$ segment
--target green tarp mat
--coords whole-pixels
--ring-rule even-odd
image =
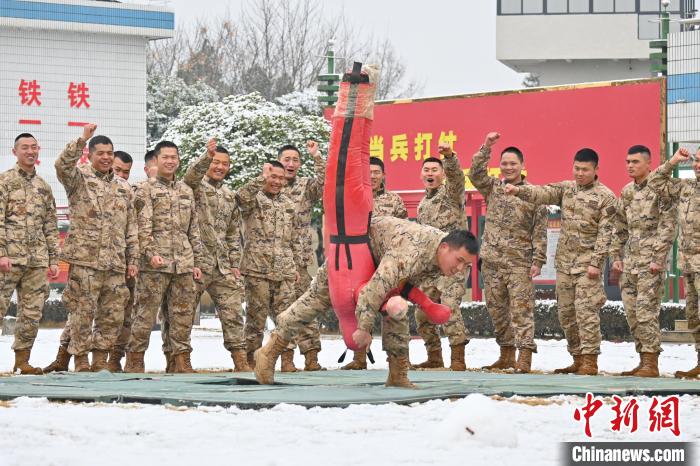
[[[585,395],[586,391],[598,395],[647,395],[700,394],[700,381],[665,378],[648,379],[633,377],[489,373],[485,372],[411,371],[409,377],[419,389],[384,388],[387,373],[383,370],[353,371],[331,371],[284,374],[276,373],[276,385],[259,385],[251,373],[207,373],[182,375],[160,374],[112,374],[105,371],[98,373],[57,373],[40,376],[16,376],[0,377],[0,399],[8,400],[22,396],[41,397],[59,401],[131,402],[196,406],[204,405],[237,406],[243,408],[261,408],[283,403],[289,403],[312,407],[343,407],[355,404],[374,404],[391,403],[406,404],[431,400],[463,397],[472,393],[508,396],[516,395],[545,397],[559,395]]]

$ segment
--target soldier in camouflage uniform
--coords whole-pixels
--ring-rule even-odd
[[[190,165],[185,173],[183,181],[192,188],[196,201],[200,233],[205,254],[205,259],[202,265],[202,278],[197,284],[197,297],[195,304],[199,302],[204,291],[208,292],[215,304],[222,327],[224,339],[224,347],[230,352],[234,365],[235,372],[248,372],[252,371],[247,362],[242,305],[242,299],[244,291],[240,270],[241,251],[240,214],[234,192],[222,183],[230,168],[230,156],[227,150],[217,144],[214,138],[207,143],[207,152]]]
[[[38,330],[44,303],[48,296],[47,267],[51,278],[58,278],[58,234],[55,201],[50,186],[36,174],[35,165],[39,155],[39,147],[35,137],[28,133],[22,133],[15,138],[12,152],[17,158],[16,166],[0,175],[0,322],[8,310],[13,292],[17,290],[17,321],[12,348],[16,354],[13,372],[19,370],[21,374],[41,374],[42,370],[29,365],[30,355]]]
[[[201,266],[204,261],[194,193],[184,182],[176,181],[175,175],[180,162],[178,147],[170,141],[160,141],[154,149],[158,168],[157,177],[149,180],[138,188],[134,204],[137,212],[139,241],[141,253],[141,272],[137,287],[137,302],[134,310],[126,362],[124,372],[144,372],[144,354],[149,344],[150,334],[160,308],[167,327],[167,348],[171,353],[173,373],[192,373],[190,341],[194,315],[196,292],[195,280],[202,279]]]
[[[466,228],[465,197],[464,193],[465,177],[456,154],[448,143],[441,143],[438,148],[445,160],[431,157],[424,160],[421,175],[427,193],[418,206],[417,219],[419,223],[437,228],[445,232]],[[464,355],[465,347],[469,340],[460,307],[466,288],[466,275],[457,274],[448,278],[442,277],[436,282],[415,283],[419,288],[427,290],[432,289],[439,293],[430,295],[435,299],[439,296],[440,302],[452,309],[452,315],[447,323],[441,327],[448,338],[451,349],[451,369],[459,371],[467,370]],[[416,368],[444,368],[440,337],[437,325],[430,323],[422,309],[416,308],[415,316],[418,332],[424,340],[428,355],[427,361],[417,365]]]
[[[646,146],[631,146],[626,159],[628,173],[634,180],[623,188],[618,204],[615,226],[615,234],[612,242],[610,254],[613,259],[613,269],[622,272],[620,279],[620,288],[628,323],[635,342],[635,348],[640,357],[640,363],[633,370],[625,371],[620,375],[632,375],[644,377],[659,377],[658,358],[661,351],[659,317],[664,281],[664,272],[669,251],[675,237],[676,223],[676,207],[670,196],[656,194],[648,185],[647,179],[650,173],[651,153]]]
[[[454,231],[449,234],[435,228],[392,217],[378,217],[372,219],[369,232],[371,251],[378,266],[371,279],[359,294],[356,309],[358,328],[353,335],[354,342],[363,348],[368,348],[372,339],[370,333],[388,293],[408,282],[415,283],[426,281],[428,277],[434,282],[440,275],[449,276],[464,272],[470,265],[478,249],[476,240],[472,234],[464,230]],[[266,345],[255,353],[255,374],[258,381],[264,384],[273,383],[275,361],[280,353],[284,350],[299,328],[315,318],[331,305],[328,284],[327,270],[325,263],[319,270],[309,290],[279,317],[277,326]],[[406,312],[382,318],[382,349],[388,353],[389,373],[386,386],[413,388],[407,376],[409,365],[408,359],[409,327]]]
[[[325,178],[325,161],[319,151],[317,141],[307,141],[307,148],[314,161],[314,177],[301,177],[296,175],[301,165],[301,157],[299,149],[292,145],[285,145],[278,150],[278,160],[285,168],[286,185],[282,188],[282,193],[292,200],[296,206],[300,231],[301,253],[300,265],[297,270],[301,279],[295,285],[297,299],[310,287],[311,278],[307,267],[315,263],[315,253],[312,247],[312,238],[311,221],[313,207],[322,197]],[[305,358],[305,365],[304,370],[309,371],[324,370],[318,362],[318,353],[321,349],[319,323],[314,320],[297,335],[295,341]]]
[[[700,283],[700,151],[693,157],[687,149],[681,147],[671,159],[652,172],[648,179],[648,187],[660,196],[669,197],[677,203],[679,232],[679,267],[682,271],[686,293],[686,319],[695,339],[695,346],[698,356],[696,366],[687,371],[679,371],[675,373],[675,377],[697,377],[700,373],[700,317],[698,312]],[[673,169],[680,163],[691,160],[696,179],[684,179],[672,178]]]
[[[62,259],[70,265],[69,278],[63,298],[65,308],[69,311],[70,339],[68,351],[74,358],[76,371],[98,371],[106,368],[108,353],[115,343],[122,324],[124,311],[129,295],[126,285],[126,276],[135,277],[138,272],[138,237],[131,189],[127,182],[115,176],[112,168],[114,156],[112,142],[105,136],[93,136],[96,126],[90,123],[84,127],[82,136],[68,144],[55,163],[57,177],[67,191],[70,208],[70,228],[62,249]],[[78,163],[89,140],[89,163],[78,167]],[[88,351],[92,351],[92,366],[88,360]]]
[[[497,342],[500,348],[500,356],[497,361],[483,369],[502,369],[515,368],[516,372],[525,373],[530,372],[532,355],[537,349],[534,339],[534,316],[535,294],[533,278],[539,275],[541,268],[546,262],[548,212],[546,206],[538,206],[505,194],[505,185],[510,184],[520,186],[528,184],[523,175],[524,163],[523,153],[515,147],[509,147],[502,151],[500,158],[502,180],[488,175],[488,165],[492,147],[501,136],[497,133],[489,133],[478,153],[473,156],[469,176],[473,184],[484,197],[487,208],[486,219],[480,252],[487,308],[494,324]],[[516,346],[519,352],[517,363],[515,357]]]
[[[575,181],[566,181],[540,186],[527,185],[517,186],[509,184],[505,188],[506,193],[516,195],[522,200],[539,205],[557,205],[561,207],[561,231],[555,258],[555,264],[557,272],[556,285],[559,319],[568,343],[568,349],[575,362],[566,368],[557,369],[554,373],[575,373],[579,375],[598,375],[597,363],[601,338],[599,312],[606,299],[602,281],[602,271],[609,252],[616,211],[616,199],[611,190],[597,180],[598,156],[592,149],[584,148],[575,153],[573,170]]]
[[[281,162],[273,161],[264,165],[262,174],[249,182],[238,190],[237,197],[244,223],[244,247],[241,265],[241,272],[245,278],[246,306],[247,314],[245,329],[245,335],[249,360],[252,361],[252,353],[261,346],[267,317],[277,324],[277,316],[296,300],[295,284],[301,279],[298,269],[304,260],[302,256],[296,207],[289,197],[281,192],[285,182],[285,171]],[[296,372],[293,362],[294,345],[290,344],[289,348],[283,353],[282,370],[286,372]]]

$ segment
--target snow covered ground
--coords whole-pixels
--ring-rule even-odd
[[[46,400],[25,398],[0,403],[0,465],[118,465],[165,464],[169,466],[200,464],[261,465],[355,465],[359,464],[448,465],[554,465],[559,464],[559,442],[586,440],[582,423],[574,420],[573,412],[584,405],[583,397],[559,397],[547,399],[517,398],[504,399],[473,395],[454,401],[437,401],[409,406],[390,405],[308,409],[288,404],[258,411],[234,408],[186,408],[132,404],[74,403],[51,403]],[[700,438],[700,397],[682,396],[680,403],[680,438],[667,431],[649,433],[648,410],[652,400],[639,396],[639,429],[631,435],[624,426],[621,433],[611,431],[610,422],[613,418],[611,399],[590,421],[594,441],[693,441]],[[231,364],[229,354],[223,349],[218,320],[206,320],[193,332],[193,365],[197,368],[228,368]],[[599,365],[603,372],[618,372],[637,364],[632,344],[604,342]],[[538,341],[539,351],[533,359],[534,369],[548,371],[569,363],[564,341]],[[667,375],[695,364],[695,350],[689,345],[664,345],[660,368]],[[41,329],[32,356],[32,363],[46,366],[55,356],[60,330]],[[474,340],[467,346],[467,363],[472,368],[493,362],[498,350],[494,339]],[[327,368],[338,368],[337,359],[344,347],[338,338],[324,338],[320,361]],[[154,331],[146,360],[147,370],[163,370],[165,363],[159,350],[160,334]],[[0,336],[0,373],[12,368],[11,337]],[[413,340],[410,347],[412,361],[422,361],[426,355],[421,340]],[[387,368],[378,340],[374,340],[375,368]],[[297,366],[303,365],[303,357],[296,355]],[[450,356],[446,340],[445,355]]]

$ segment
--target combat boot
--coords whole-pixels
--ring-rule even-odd
[[[252,372],[252,368],[248,365],[246,351],[242,349],[236,349],[231,352],[231,356],[234,363],[234,372]]]
[[[305,362],[304,371],[319,371],[326,370],[318,363],[318,350],[313,349],[308,351],[304,354]]]
[[[15,363],[13,369],[13,373],[19,370],[21,375],[40,375],[44,373],[41,368],[31,366],[29,362],[31,350],[15,350]]]
[[[635,372],[634,376],[641,377],[647,377],[651,378],[655,377],[659,377],[658,360],[659,353],[641,353],[641,366],[639,370]]]
[[[144,360],[144,352],[126,352],[126,360],[124,368],[124,372],[129,373],[145,373]]]
[[[386,387],[417,388],[414,384],[411,383],[407,376],[409,367],[409,362],[408,357],[402,357],[394,356],[389,354],[387,358],[389,367],[389,371],[387,380],[385,384]]]
[[[432,350],[428,350],[428,359],[424,362],[413,366],[417,369],[440,368],[444,368],[444,365],[441,348]]]
[[[580,366],[576,372],[576,375],[598,375],[598,369],[597,364],[598,354],[586,354],[582,356],[582,360]]]
[[[90,370],[93,372],[99,372],[99,371],[107,368],[107,361],[108,353],[105,351],[97,350],[93,350],[92,355],[92,362]]]
[[[498,369],[500,370],[514,368],[516,364],[516,357],[515,359],[516,348],[513,346],[500,346],[500,353],[499,357],[493,364],[486,366],[481,367],[484,370],[491,370]]]
[[[109,357],[107,365],[107,370],[113,373],[122,372],[121,360],[125,354],[117,350],[113,350],[109,352]]]
[[[367,355],[366,350],[358,350],[354,352],[354,356],[352,361],[344,366],[341,367],[341,370],[367,370]]]
[[[582,363],[582,355],[573,355],[574,360],[572,364],[566,367],[554,370],[554,374],[565,374],[576,373],[579,369]]]
[[[266,344],[254,353],[255,366],[254,369],[255,377],[260,384],[274,384],[274,371],[276,360],[285,350],[289,342],[281,338],[277,333],[273,332]]]
[[[642,366],[642,356],[643,355],[639,354],[640,361],[636,367],[630,370],[621,372],[620,375],[623,376],[633,376]]]
[[[450,369],[453,371],[466,371],[465,354],[465,344],[451,346],[451,362]]]
[[[48,366],[43,369],[43,373],[48,373],[58,371],[68,371],[69,361],[70,363],[71,356],[66,347],[61,345],[58,350],[55,360]]]
[[[163,353],[166,360],[166,367],[165,372],[168,373],[174,373],[174,359],[171,353],[172,352],[165,352]]]
[[[189,358],[190,352],[184,352],[175,355],[172,357],[173,361],[173,373],[179,373],[177,374],[188,373],[195,373],[191,366]]]
[[[74,355],[74,372],[90,372],[90,365],[88,355],[87,353],[80,355]]]
[[[529,373],[531,370],[532,354],[532,350],[528,348],[520,348],[517,361],[515,365],[515,373]]]
[[[255,366],[254,351],[249,351],[251,352],[247,352],[247,358],[248,366],[252,369],[250,370],[254,370]]]
[[[674,376],[677,378],[692,378],[697,377],[700,373],[700,352],[698,352],[698,362],[696,366],[688,371],[679,371],[675,372]]]
[[[282,352],[281,357],[281,372],[297,372],[298,370],[294,365],[293,358],[294,354],[294,350],[287,350]]]

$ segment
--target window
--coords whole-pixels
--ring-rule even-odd
[[[567,13],[567,0],[546,0],[547,13]]]
[[[523,13],[528,14],[539,13],[543,13],[543,0],[523,0]]]
[[[660,0],[640,0],[640,11],[644,12],[659,11],[660,11]]]
[[[658,17],[657,14],[638,14],[638,39],[643,40],[649,40],[658,39],[660,36]]]
[[[614,13],[614,0],[593,0],[593,11],[596,13]]]
[[[500,4],[501,8],[501,14],[522,14],[521,0],[501,0]]]
[[[615,0],[615,11],[618,13],[631,12],[635,12],[636,9],[635,0]]]
[[[569,0],[569,13],[590,13],[590,0]]]

